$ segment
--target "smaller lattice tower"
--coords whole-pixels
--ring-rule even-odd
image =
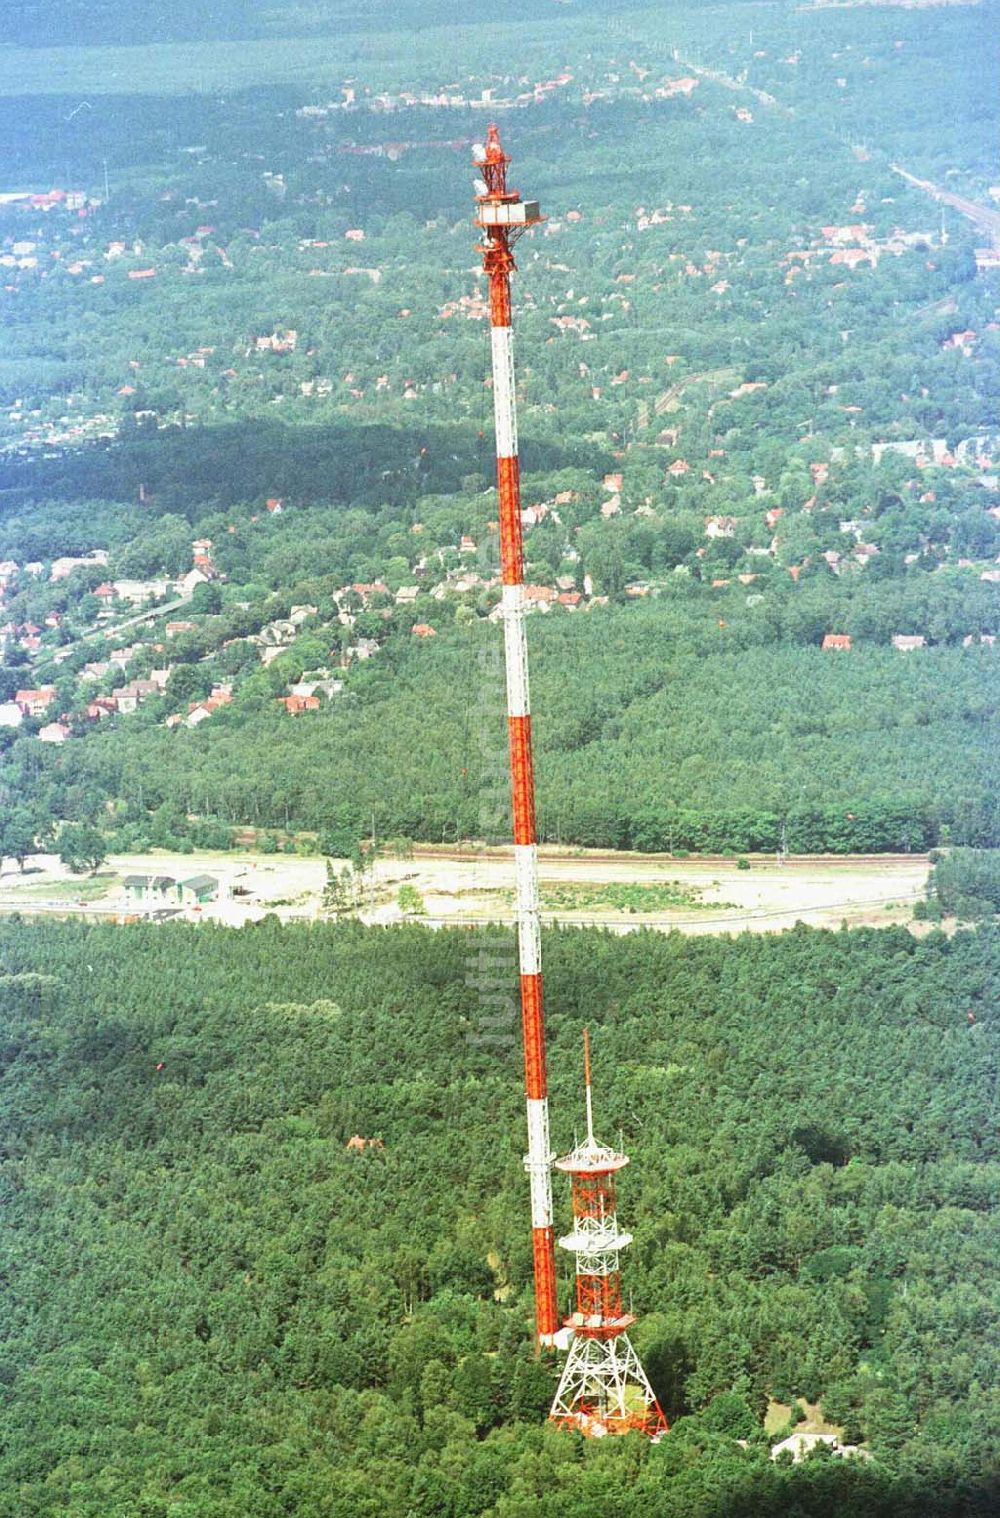
[[[584,1062],[587,1133],[585,1141],[555,1163],[555,1168],[572,1177],[573,1232],[559,1239],[560,1246],[575,1255],[575,1310],[564,1325],[573,1335],[549,1419],[592,1438],[638,1430],[656,1439],[668,1430],[667,1422],[627,1333],[636,1318],[623,1309],[619,1255],[631,1242],[631,1235],[620,1230],[616,1213],[616,1173],[630,1162],[627,1155],[599,1143],[594,1138],[588,1030],[584,1030]]]

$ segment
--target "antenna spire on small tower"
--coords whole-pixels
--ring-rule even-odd
[[[590,1056],[589,1028],[585,1027],[583,1031],[585,1094],[587,1126],[587,1146],[592,1149],[595,1144],[593,1129],[593,1116]]]
[[[667,1431],[668,1424],[627,1332],[636,1319],[623,1308],[619,1255],[631,1242],[631,1235],[619,1230],[616,1209],[616,1173],[630,1162],[624,1152],[602,1145],[594,1138],[589,1033],[584,1029],[584,1067],[587,1126],[587,1141],[556,1162],[556,1168],[572,1177],[574,1231],[558,1240],[561,1247],[575,1254],[576,1309],[564,1324],[574,1335],[549,1417],[553,1422],[576,1429],[589,1438],[638,1430],[655,1439]]]

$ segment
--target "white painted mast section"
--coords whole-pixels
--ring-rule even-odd
[[[515,457],[518,452],[516,417],[512,328],[508,326],[492,326],[491,331],[491,347],[496,439],[496,452],[498,457]]]
[[[553,1154],[550,1148],[547,1098],[536,1099],[527,1098],[528,1155],[525,1160],[525,1168],[529,1178],[531,1201],[532,1228],[548,1228],[552,1223],[551,1164]]]

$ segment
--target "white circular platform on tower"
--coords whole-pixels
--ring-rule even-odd
[[[592,1140],[588,1140],[554,1162],[554,1167],[567,1174],[594,1175],[613,1173],[625,1167],[629,1162],[628,1156]]]

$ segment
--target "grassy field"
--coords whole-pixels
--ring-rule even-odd
[[[594,911],[601,909],[623,913],[652,913],[679,908],[690,909],[719,909],[732,905],[726,902],[702,900],[702,889],[675,880],[661,883],[635,884],[610,882],[597,884],[549,885],[541,891],[542,908],[547,911]]]
[[[34,872],[28,871],[23,876],[15,877],[9,874],[3,877],[2,888],[5,893],[16,883],[17,901],[37,901],[74,903],[79,902],[93,903],[102,900],[117,883],[118,875],[107,871],[64,878],[54,878],[47,872],[39,872],[43,878],[35,878]]]

